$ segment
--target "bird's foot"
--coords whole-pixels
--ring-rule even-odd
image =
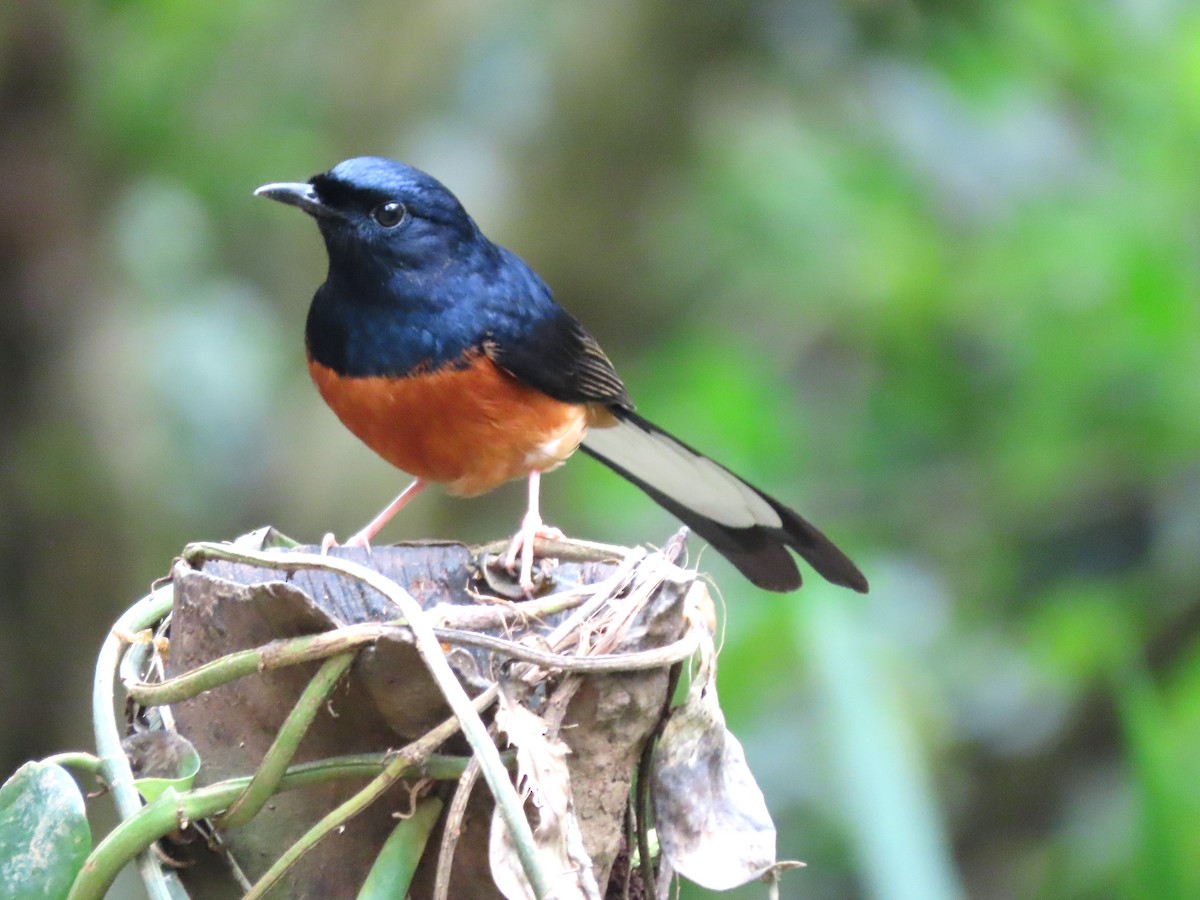
[[[534,543],[538,538],[554,540],[563,539],[564,533],[559,529],[545,524],[538,513],[530,511],[523,517],[521,529],[516,533],[510,545],[503,564],[510,573],[516,574],[518,553],[521,558],[518,582],[526,597],[532,597],[535,589],[532,576],[532,569],[534,557]]]
[[[363,531],[354,535],[343,544],[339,544],[334,534],[330,532],[324,535],[320,543],[321,555],[327,555],[332,548],[340,546],[353,547],[361,547],[370,550],[369,540]]]

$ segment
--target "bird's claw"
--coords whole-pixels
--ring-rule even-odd
[[[340,546],[349,547],[359,547],[364,548],[370,551],[370,545],[368,540],[361,531],[347,540],[344,544],[340,544],[333,533],[329,532],[324,535],[320,543],[321,555],[327,555],[332,548]]]
[[[533,597],[535,587],[532,576],[532,571],[534,556],[534,543],[538,538],[554,540],[563,539],[564,533],[559,529],[545,524],[536,512],[526,512],[521,528],[514,537],[505,556],[504,565],[510,574],[517,574],[517,557],[520,553],[521,560],[518,583],[526,597]]]

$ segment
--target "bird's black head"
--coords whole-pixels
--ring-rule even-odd
[[[440,270],[457,257],[474,251],[483,237],[456,197],[436,179],[406,164],[379,157],[359,157],[344,161],[304,183],[275,183],[262,186],[254,193],[300,208],[315,217],[329,252],[331,270],[373,279],[397,268],[411,271]]]

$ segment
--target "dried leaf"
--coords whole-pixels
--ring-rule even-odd
[[[671,900],[672,891],[676,874],[671,865],[670,860],[664,857],[660,859],[658,870],[656,877],[656,895],[654,900]]]
[[[544,866],[555,879],[552,900],[600,900],[600,895],[571,800],[569,773],[565,759],[570,750],[560,739],[548,737],[548,723],[512,697],[509,691],[501,690],[496,717],[497,726],[508,735],[510,745],[517,749],[518,786],[522,794],[538,812],[534,835]],[[526,876],[507,827],[497,809],[493,814],[489,846],[489,860],[495,884],[508,900],[537,900]]]
[[[548,738],[548,723],[512,697],[508,691],[501,691],[496,718],[497,726],[508,735],[509,744],[517,749],[518,785],[523,797],[530,801],[539,812],[538,831],[558,828],[558,819],[565,812],[569,796],[569,777],[565,759],[570,750],[561,740]]]
[[[672,712],[652,757],[651,789],[657,830],[665,860],[681,875],[710,890],[727,890],[760,878],[774,866],[776,834],[762,794],[747,765],[741,745],[727,728],[718,702],[715,679],[715,652],[710,638],[701,650],[701,662],[684,703]]]

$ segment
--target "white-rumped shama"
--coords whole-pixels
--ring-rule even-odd
[[[625,387],[605,353],[575,318],[558,305],[547,286],[521,258],[485,237],[454,195],[436,179],[408,165],[374,156],[350,159],[304,183],[273,183],[255,193],[297,207],[315,217],[330,258],[327,278],[316,292],[307,317],[306,346],[310,373],[322,396],[348,429],[387,461],[416,477],[412,484],[350,542],[365,545],[405,503],[429,482],[442,483],[450,494],[472,497],[513,478],[529,478],[529,508],[509,555],[510,568],[522,550],[521,583],[530,590],[534,536],[544,532],[537,505],[541,473],[559,466],[579,447],[634,484],[689,526],[758,586],[778,592],[799,588],[802,579],[789,547],[829,581],[865,593],[868,580],[842,551],[797,513],[637,415]]]

